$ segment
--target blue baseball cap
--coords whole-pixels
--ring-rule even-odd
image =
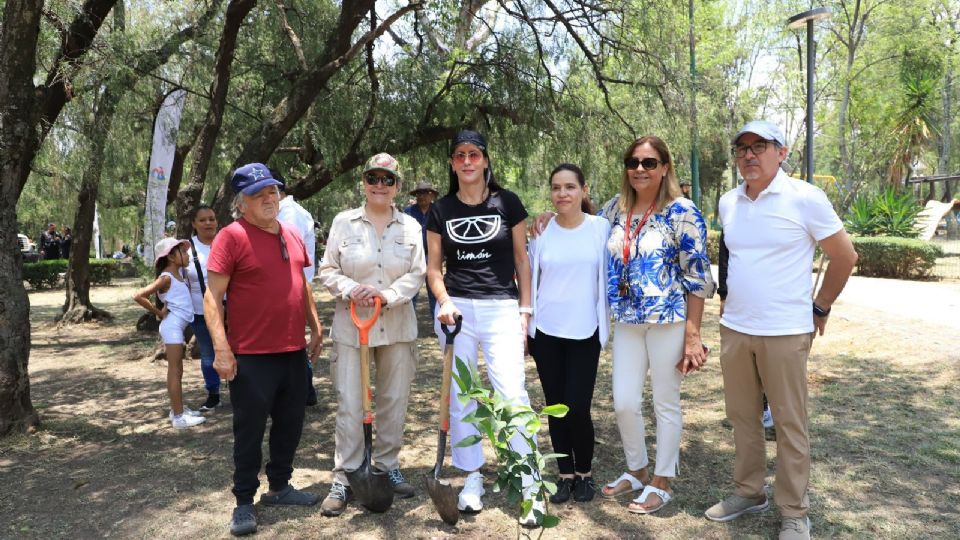
[[[269,168],[265,165],[261,163],[252,163],[239,167],[234,173],[231,182],[232,189],[236,193],[242,193],[249,196],[254,195],[266,187],[273,186],[282,186],[282,183],[273,177]]]
[[[738,139],[745,133],[753,133],[764,139],[776,142],[782,146],[786,146],[785,136],[782,130],[775,124],[766,120],[753,120],[744,125],[731,140],[731,145],[736,145]]]

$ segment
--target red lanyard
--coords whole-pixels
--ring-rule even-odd
[[[655,201],[645,212],[636,228],[634,229],[632,235],[630,226],[632,221],[632,209],[628,211],[626,225],[624,228],[625,233],[623,249],[623,258],[624,268],[628,265],[630,250],[630,242],[637,237],[640,231],[654,210]]]

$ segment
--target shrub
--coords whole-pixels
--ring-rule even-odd
[[[23,266],[23,279],[28,282],[33,290],[41,290],[59,287],[61,284],[61,276],[66,273],[68,265],[68,261],[64,259],[54,259],[31,263],[25,263]]]
[[[106,285],[110,284],[114,274],[119,268],[119,261],[111,259],[91,259],[89,262],[89,272],[88,276],[91,285]]]
[[[943,250],[937,245],[921,240],[904,238],[875,236],[877,237],[853,237],[853,244],[859,256],[856,267],[858,275],[870,277],[883,277],[901,279],[920,279],[929,277],[938,257],[943,257]]]
[[[707,230],[707,253],[711,264],[715,265],[719,265],[719,243],[721,231],[713,230]]]
[[[39,290],[55,288],[63,286],[62,279],[68,269],[69,261],[65,259],[44,260],[36,263],[24,263],[23,268],[23,279],[28,282],[33,290]],[[89,264],[89,278],[91,285],[105,285],[110,284],[114,273],[118,266],[118,261],[109,259],[90,259]]]
[[[883,191],[873,195],[858,196],[851,205],[845,217],[846,229],[852,234],[863,236],[880,236],[910,238],[916,238],[919,233],[916,223],[917,215],[922,210],[910,192],[897,193],[892,187]]]

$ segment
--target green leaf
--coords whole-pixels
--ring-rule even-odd
[[[554,483],[543,479],[542,483],[545,490],[550,494],[555,494],[557,490],[557,485]]]
[[[554,417],[561,418],[565,416],[569,411],[569,407],[565,404],[560,403],[558,404],[550,405],[543,408],[541,414]]]
[[[563,457],[567,457],[568,455],[567,454],[559,453],[548,453],[550,454],[546,454],[542,455],[542,458],[546,460],[547,459],[557,459]]]
[[[462,448],[472,446],[482,441],[482,436],[474,434],[466,437],[454,445],[456,447],[460,447]]]
[[[526,515],[531,511],[533,504],[533,500],[527,499],[522,501],[520,505],[520,511],[521,515]]]
[[[557,526],[560,522],[560,517],[553,515],[546,515],[542,517],[541,526],[543,528],[552,528]]]

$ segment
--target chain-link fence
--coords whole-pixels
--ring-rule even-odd
[[[944,279],[960,279],[960,237],[949,237],[946,235],[939,235],[934,237],[931,241],[943,249],[944,256],[938,259],[935,267],[932,272],[934,276]]]

